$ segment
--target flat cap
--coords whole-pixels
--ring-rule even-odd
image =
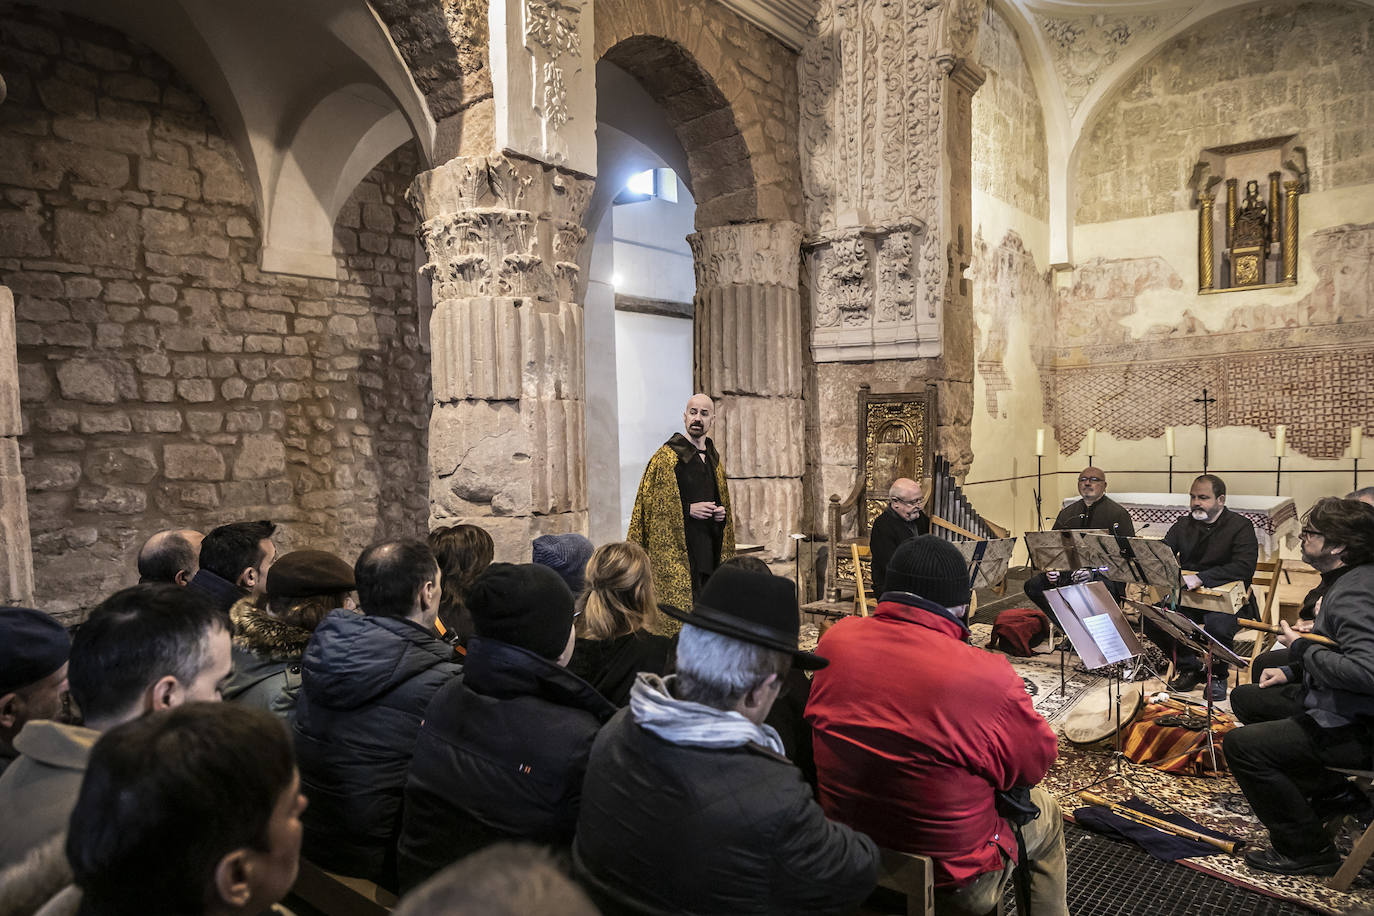
[[[2,607],[0,611],[0,696],[38,682],[57,671],[69,659],[70,639],[65,628],[48,614],[34,609],[19,607]]]
[[[326,551],[314,550],[299,550],[286,553],[274,561],[267,574],[266,593],[268,597],[306,597],[351,591],[356,588],[353,569],[340,558]]]

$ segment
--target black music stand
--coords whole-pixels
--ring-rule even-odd
[[[1047,572],[1054,571],[1069,575],[1075,570],[1088,567],[1080,562],[1079,547],[1083,535],[1091,533],[1106,535],[1105,529],[1060,529],[1048,531],[1027,532],[1023,535],[1033,567]],[[1059,691],[1066,694],[1066,657],[1065,640],[1055,638],[1055,624],[1051,621],[1051,646],[1058,646],[1061,680]],[[1048,588],[1045,592],[1047,599],[1052,590]]]
[[[1211,696],[1212,664],[1215,658],[1220,658],[1227,666],[1242,669],[1249,663],[1232,650],[1222,644],[1199,624],[1183,614],[1171,609],[1140,605],[1141,612],[1172,637],[1204,657],[1204,663],[1207,667],[1207,714],[1205,723],[1209,753],[1214,771],[1219,769],[1215,751],[1214,728],[1214,702]]]
[[[1176,608],[1182,589],[1182,573],[1172,549],[1160,539],[1092,534],[1085,534],[1077,546],[1079,560],[1099,570],[1108,578],[1125,583],[1151,587],[1167,601],[1171,608]],[[1163,676],[1152,668],[1147,659],[1142,658],[1139,670],[1162,680]],[[1144,639],[1143,617],[1140,617],[1141,629],[1137,636]]]
[[[985,540],[966,540],[953,542],[959,550],[970,570],[970,587],[975,590],[994,586],[1005,579],[1017,541],[1016,537]]]
[[[1142,655],[1143,648],[1107,587],[1102,582],[1088,582],[1046,591],[1046,596],[1063,624],[1066,636],[1088,669],[1098,671],[1105,669],[1114,703],[1116,722],[1113,757],[1114,765],[1113,772],[1087,785],[1076,787],[1066,794],[1074,794],[1094,787],[1112,778],[1119,778],[1130,784],[1130,779],[1123,771],[1124,751],[1122,745],[1121,699],[1122,664]]]

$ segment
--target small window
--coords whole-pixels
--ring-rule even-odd
[[[613,202],[618,205],[641,202],[656,198],[673,203],[678,202],[678,188],[676,174],[669,168],[656,168],[637,173],[628,180],[624,188]]]

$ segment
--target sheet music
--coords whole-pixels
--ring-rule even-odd
[[[1124,642],[1111,617],[1105,613],[1084,618],[1083,624],[1109,663],[1123,661],[1134,656]]]

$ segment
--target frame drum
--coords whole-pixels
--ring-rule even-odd
[[[1064,727],[1065,738],[1071,743],[1079,745],[1089,745],[1104,742],[1115,737],[1117,729],[1117,716],[1114,707],[1114,682],[1107,680],[1089,688],[1076,706],[1066,717]],[[1144,704],[1143,689],[1139,685],[1128,684],[1122,686],[1120,724],[1123,729],[1138,715]]]

